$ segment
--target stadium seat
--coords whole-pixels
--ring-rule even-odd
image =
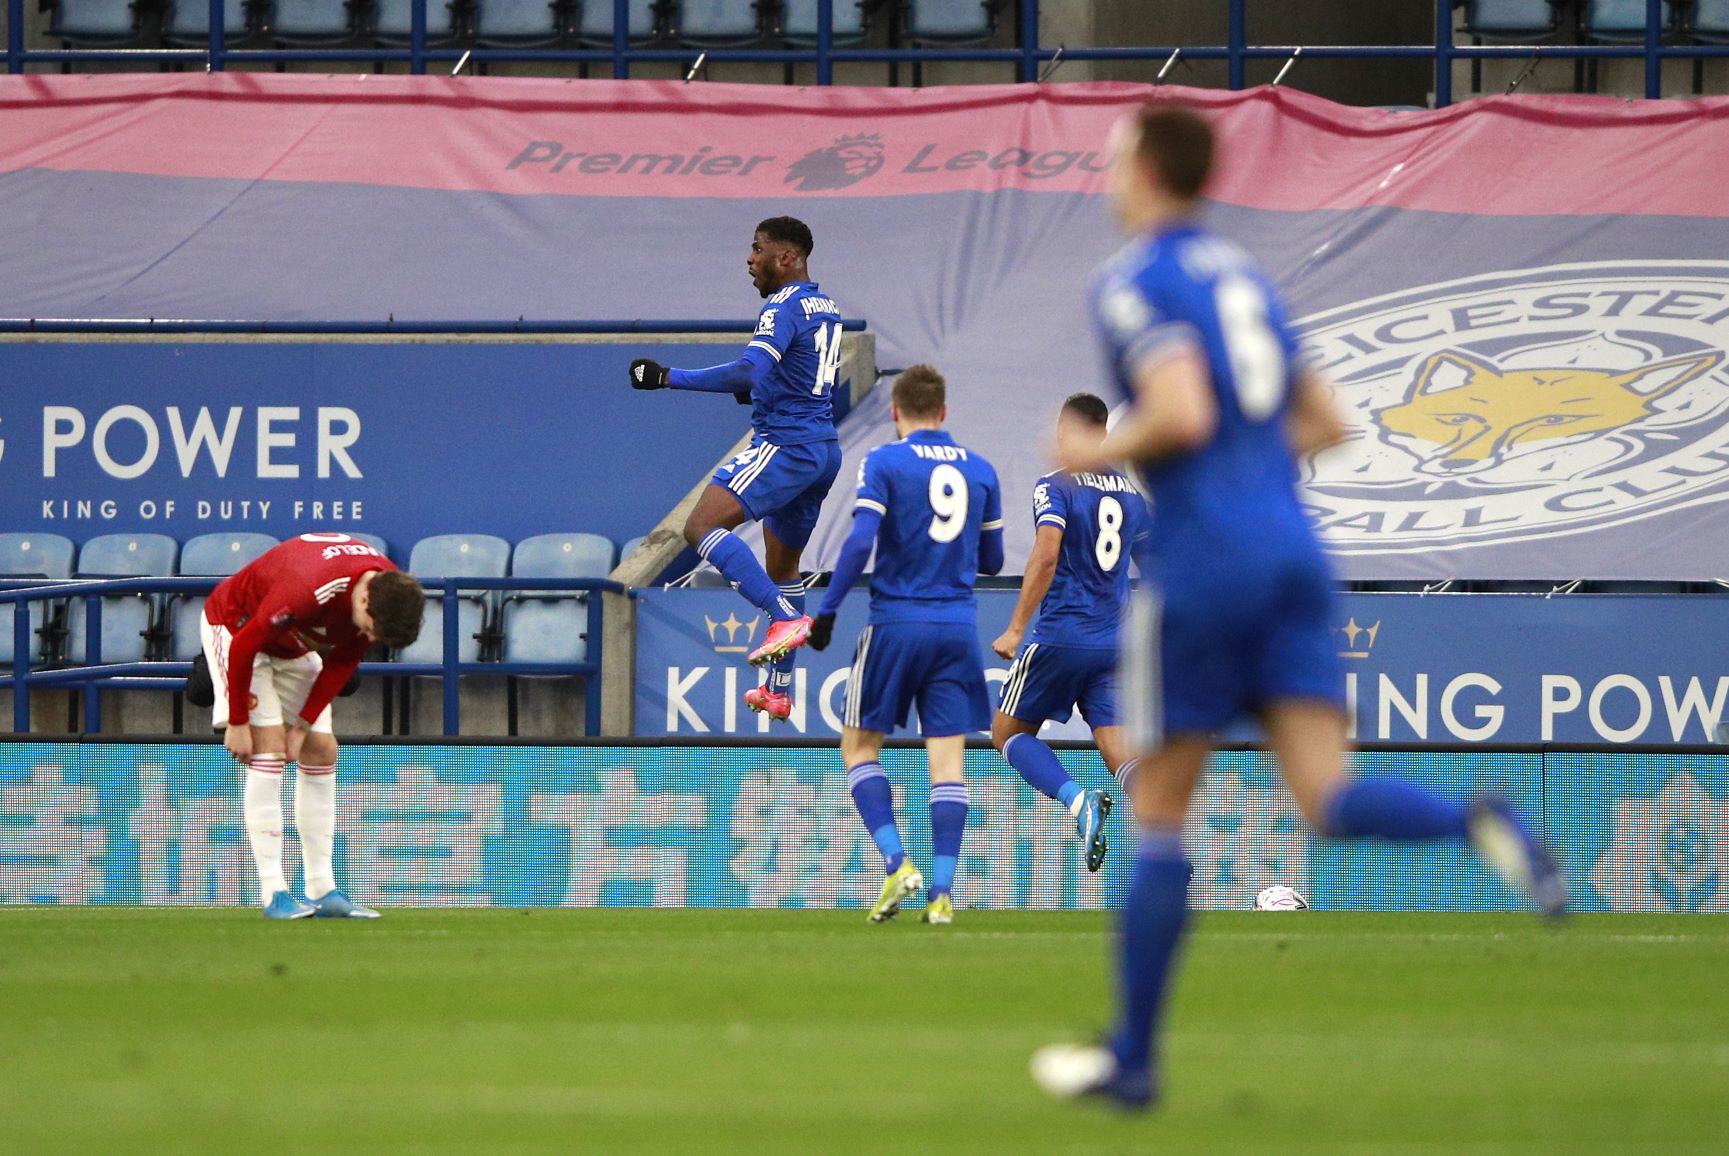
[[[581,662],[587,657],[587,596],[582,594],[526,591],[507,594],[503,607],[503,657],[505,661],[533,662]],[[514,551],[511,570],[512,576],[542,578],[606,578],[615,563],[613,542],[597,534],[541,534],[519,542]]]
[[[136,42],[140,31],[138,7],[129,0],[59,0],[54,6],[50,20],[50,36],[69,46],[118,47]]]
[[[373,0],[370,30],[374,39],[380,44],[401,46],[409,43],[412,37],[413,0]],[[442,3],[438,0],[426,0],[426,36],[428,44],[448,43],[457,36],[456,3]]]
[[[612,0],[581,0],[577,26],[578,38],[586,43],[607,46],[613,43],[615,27],[615,6]],[[654,40],[657,32],[656,15],[657,0],[627,0],[627,35],[632,43],[640,44]]]
[[[1694,0],[1689,19],[1688,29],[1694,40],[1714,44],[1729,43],[1729,0]]]
[[[689,45],[703,47],[740,46],[760,40],[763,35],[763,7],[754,0],[683,0],[678,4],[675,26],[678,40]]]
[[[187,541],[181,551],[179,573],[185,576],[225,576],[233,574],[278,544],[278,540],[267,535],[252,533],[213,533],[194,537]],[[168,597],[166,608],[170,622],[168,658],[178,661],[190,661],[201,651],[199,623],[207,596],[189,594]]]
[[[342,43],[354,38],[356,29],[355,6],[347,0],[274,0],[274,12],[270,27],[274,38],[283,45],[312,46]]]
[[[1549,39],[1558,28],[1558,12],[1552,0],[1467,0],[1462,30],[1479,42],[1484,41],[1520,43],[1534,43]]]
[[[92,579],[175,575],[178,547],[173,539],[161,534],[110,534],[88,540],[81,549],[75,577]],[[104,664],[141,661],[147,658],[157,599],[146,595],[113,595],[102,598],[101,660]],[[72,598],[68,611],[68,641],[65,659],[73,665],[84,665],[87,649],[85,626],[86,604],[82,598]]]
[[[411,550],[408,570],[427,584],[449,577],[505,577],[510,561],[510,545],[503,539],[488,535],[446,534],[420,540]],[[459,662],[479,661],[482,635],[487,627],[487,610],[495,601],[489,592],[465,592],[458,605],[459,625]],[[402,662],[440,662],[443,658],[443,600],[438,590],[428,590],[428,604],[420,635],[415,643],[397,654]]]
[[[987,0],[907,0],[904,25],[908,36],[916,42],[938,42],[954,44],[988,40],[995,31],[995,15],[993,5]]]
[[[170,4],[163,26],[163,41],[175,45],[197,45],[209,43],[210,15],[209,5],[198,0],[179,0]],[[251,16],[247,0],[224,0],[223,27],[226,40],[238,40],[247,36],[251,28]]]
[[[0,534],[0,579],[61,579],[70,577],[75,553],[74,543],[60,535],[28,533]],[[0,605],[0,667],[10,667],[14,654],[13,642],[14,604]],[[47,615],[48,603],[39,602],[30,604],[29,616],[33,635],[38,639]]]
[[[621,548],[619,555],[620,562],[627,558],[643,543],[647,540],[647,535],[632,538],[627,540]]]
[[[1647,0],[1585,0],[1581,13],[1580,30],[1584,40],[1601,43],[1641,43],[1645,40],[1647,25]],[[1660,4],[1660,31],[1665,38],[1676,31],[1679,6],[1666,0]]]
[[[366,544],[374,548],[387,558],[391,556],[388,542],[382,536],[350,531],[349,536],[355,540]]]
[[[818,39],[819,0],[786,0],[783,9],[782,27],[785,38],[790,42],[802,45],[813,45]],[[856,44],[864,39],[867,27],[866,8],[867,0],[835,0],[833,7],[832,34],[834,44]]]
[[[478,0],[473,19],[476,43],[483,46],[504,46],[519,47],[552,45],[561,39],[568,25],[568,7],[560,0]]]

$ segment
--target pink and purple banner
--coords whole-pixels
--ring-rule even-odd
[[[1014,507],[1041,471],[1052,410],[1066,392],[1102,383],[1082,299],[1088,272],[1119,244],[1104,198],[1110,125],[1155,90],[1121,83],[909,89],[810,89],[643,82],[229,74],[0,77],[0,316],[356,320],[748,318],[757,306],[742,264],[755,220],[790,211],[814,227],[813,273],[849,314],[869,320],[885,368],[930,360],[951,377],[955,432],[997,462]],[[1356,425],[1352,442],[1305,466],[1313,510],[1351,578],[1714,578],[1729,573],[1729,100],[1492,97],[1433,112],[1348,108],[1282,88],[1234,93],[1158,90],[1211,112],[1225,145],[1210,212],[1215,225],[1255,252],[1281,281]],[[886,415],[867,405],[842,431],[851,458],[886,436]],[[835,494],[819,530],[812,565],[833,560],[849,505]],[[610,380],[548,380],[549,399],[617,388]],[[1011,519],[1011,569],[1031,543],[1031,515]],[[556,485],[556,463],[525,464],[513,483]],[[486,420],[480,398],[436,400]],[[703,398],[684,398],[694,422],[708,420]],[[9,456],[0,477],[36,466]]]

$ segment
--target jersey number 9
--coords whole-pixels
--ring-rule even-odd
[[[949,543],[959,537],[966,525],[969,500],[969,494],[965,477],[955,466],[941,463],[932,470],[929,483],[929,501],[934,514],[928,530],[930,538],[939,543]]]
[[[842,325],[838,322],[821,324],[814,329],[813,337],[818,364],[813,395],[819,397],[832,392],[840,367],[842,348]]]

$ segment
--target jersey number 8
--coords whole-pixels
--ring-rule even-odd
[[[1114,570],[1120,560],[1122,552],[1122,534],[1124,511],[1119,501],[1111,496],[1105,495],[1100,498],[1098,509],[1099,532],[1095,545],[1095,557],[1102,571],[1108,573]]]
[[[1269,320],[1266,294],[1254,281],[1239,275],[1229,275],[1220,280],[1216,289],[1216,306],[1240,407],[1245,417],[1252,421],[1264,421],[1278,409],[1283,399],[1287,368],[1284,350]]]
[[[818,324],[813,335],[818,364],[813,395],[819,397],[832,392],[840,367],[842,348],[842,324],[838,323]]]
[[[931,538],[938,543],[949,543],[959,537],[965,527],[969,501],[969,494],[965,477],[955,466],[941,463],[933,469],[929,481],[929,499],[933,515],[928,531]]]

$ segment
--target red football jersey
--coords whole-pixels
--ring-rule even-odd
[[[258,653],[291,659],[316,648],[324,658],[324,670],[315,682],[301,715],[311,724],[352,674],[369,644],[353,623],[352,586],[367,572],[397,569],[391,561],[372,547],[341,533],[308,533],[280,544],[217,586],[205,604],[206,619],[233,632],[226,677],[229,692],[230,726],[248,723],[253,661]]]

